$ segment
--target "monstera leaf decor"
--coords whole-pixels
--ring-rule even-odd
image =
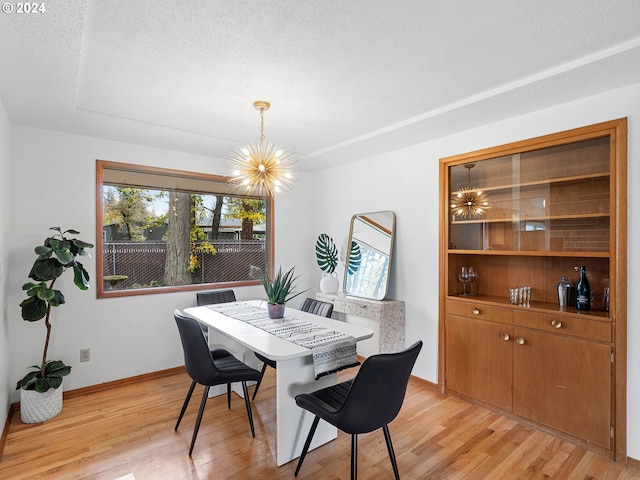
[[[318,237],[315,248],[316,254],[317,262],[322,271],[330,274],[334,272],[338,262],[338,252],[336,247],[332,238],[323,233]]]
[[[349,259],[347,267],[349,276],[355,274],[360,266],[362,258],[361,250],[359,246],[356,242],[352,240],[351,245],[349,256]]]

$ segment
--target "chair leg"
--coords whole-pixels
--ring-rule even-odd
[[[202,418],[207,399],[208,399],[208,394],[211,386],[205,386],[205,389],[203,395],[198,413],[190,447],[189,452],[189,456],[191,456],[195,443],[198,432]]]
[[[227,394],[228,408],[230,411],[231,405],[231,383],[228,383],[227,386]]]
[[[351,437],[351,480],[357,480],[357,434],[352,434]]]
[[[242,384],[245,403],[249,420],[252,436],[255,437],[254,425],[253,420],[248,391],[247,385],[246,381],[243,381]]]
[[[193,392],[195,387],[196,383],[197,382],[193,381],[192,382],[185,399],[180,413],[177,422],[175,426],[174,431],[178,431],[177,430],[185,412]]]
[[[310,430],[306,440],[294,474],[297,477],[300,469],[308,450],[319,422],[320,418],[319,416],[315,416]]]
[[[256,384],[252,398],[252,400],[255,400],[256,395],[260,386],[262,380],[264,376],[266,369],[268,365],[265,363],[263,363],[263,366],[261,371],[261,375],[260,379]]]
[[[388,425],[384,425],[383,430],[389,455],[392,465],[395,477],[395,480],[400,480],[400,478],[395,455],[393,448],[389,430]]]

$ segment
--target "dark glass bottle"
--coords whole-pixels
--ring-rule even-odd
[[[590,310],[590,304],[591,292],[589,283],[587,278],[585,265],[584,266],[579,267],[579,278],[576,289],[576,306],[578,310]]]

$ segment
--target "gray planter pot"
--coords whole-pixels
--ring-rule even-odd
[[[273,319],[277,319],[285,317],[284,316],[285,308],[285,304],[268,304],[267,306],[268,314],[269,318]]]

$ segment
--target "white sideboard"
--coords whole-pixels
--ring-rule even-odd
[[[316,299],[332,303],[334,307],[333,311],[347,315],[369,319],[377,322],[379,326],[378,344],[378,352],[383,353],[399,351],[405,349],[405,305],[403,301],[395,300],[373,300],[330,293],[323,293],[317,292]]]

